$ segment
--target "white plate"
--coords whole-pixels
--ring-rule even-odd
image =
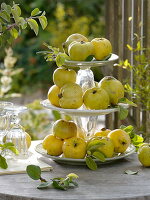
[[[51,104],[48,99],[46,100],[41,101],[41,105],[44,107],[49,109],[58,111],[62,113],[66,113],[71,115],[74,116],[86,117],[90,116],[94,116],[105,115],[111,113],[116,112],[120,109],[116,108],[110,108],[102,110],[103,109],[99,110],[95,110],[81,109],[83,108],[77,109],[66,109],[57,107]],[[128,108],[128,105],[126,104],[119,104],[122,105],[126,108]]]
[[[35,148],[35,151],[42,155],[43,156],[49,158],[58,163],[66,164],[71,165],[86,165],[85,159],[79,159],[65,158],[58,156],[52,156],[47,154],[46,149],[45,151],[42,147],[42,143],[38,144]],[[106,161],[104,162],[102,162],[96,159],[95,160],[97,164],[105,164],[116,161],[117,160],[122,159],[134,153],[135,151],[135,147],[132,145],[130,145],[126,151],[125,153],[119,154],[111,158],[106,158]]]
[[[100,61],[92,59],[94,60],[90,61],[68,61],[66,60],[64,65],[62,66],[72,67],[70,68],[79,67],[82,69],[91,68],[89,67],[103,66],[107,64],[109,64],[113,63],[118,60],[119,56],[115,54],[111,54],[110,58],[108,60],[104,60]]]

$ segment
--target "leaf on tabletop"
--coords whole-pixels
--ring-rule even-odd
[[[8,146],[7,149],[8,149],[14,153],[14,154],[19,155],[19,151],[13,146]]]
[[[50,182],[44,182],[37,186],[38,189],[43,189],[47,188],[52,185],[53,182],[52,181]]]
[[[119,116],[120,121],[121,120],[125,119],[128,115],[128,110],[122,106],[120,105],[118,106],[119,108],[119,114],[118,112]]]
[[[40,16],[39,19],[41,25],[43,30],[47,27],[47,18],[44,16]]]
[[[137,105],[133,102],[124,97],[124,98],[119,99],[119,103],[123,103],[131,105],[135,107],[137,107]]]
[[[37,20],[32,19],[28,19],[28,23],[30,27],[35,33],[37,35],[38,35],[39,27],[37,22],[35,21]]]
[[[102,152],[98,151],[96,151],[91,155],[98,159],[102,162],[105,162],[106,158],[105,160],[105,156]]]
[[[88,167],[89,168],[92,170],[96,170],[97,169],[97,165],[95,161],[90,157],[86,157],[86,164]]]
[[[32,178],[34,180],[39,180],[41,176],[41,170],[39,166],[33,165],[28,165],[26,169],[26,171],[30,178]]]
[[[139,171],[137,170],[138,171],[126,170],[125,169],[124,173],[130,175],[134,175],[138,174]]]
[[[54,188],[62,190],[66,190],[67,189],[63,186],[59,184],[59,181],[53,180],[53,183],[52,184]]]
[[[31,16],[35,16],[41,13],[42,12],[38,9],[40,8],[36,8],[31,12]]]
[[[0,167],[4,169],[7,169],[8,167],[6,160],[1,154],[0,157]]]

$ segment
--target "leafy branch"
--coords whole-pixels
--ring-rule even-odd
[[[39,31],[39,26],[37,22],[37,19],[41,25],[43,30],[46,28],[47,24],[47,19],[45,15],[45,11],[43,12],[36,8],[31,12],[31,16],[27,18],[22,17],[21,14],[21,9],[19,6],[19,4],[15,4],[13,1],[13,6],[7,5],[6,3],[2,3],[1,5],[0,14],[0,45],[2,46],[6,46],[6,44],[12,44],[13,40],[17,38],[20,35],[21,31],[27,28],[27,25],[34,31],[37,36]]]
[[[18,155],[19,153],[17,149],[15,147],[13,143],[3,143],[5,144],[0,144],[0,167],[4,169],[7,169],[8,167],[7,161],[5,157],[5,153],[9,150],[15,154]]]
[[[28,175],[28,176],[34,180],[39,180],[41,181],[40,185],[37,186],[38,189],[53,188],[61,190],[68,190],[69,188],[73,188],[78,186],[77,182],[74,180],[78,178],[78,176],[76,174],[72,173],[68,174],[66,177],[62,178],[58,177],[51,179],[48,181],[41,177],[41,168],[39,166],[33,165],[28,165],[26,169],[26,171]]]

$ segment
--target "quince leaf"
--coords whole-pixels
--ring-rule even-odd
[[[138,174],[139,171],[137,170],[138,171],[126,170],[125,169],[124,173],[130,175],[134,175]]]
[[[105,156],[102,152],[98,151],[95,151],[92,155],[93,157],[98,159],[102,162],[105,162],[106,158],[105,160]]]
[[[30,27],[35,33],[37,35],[38,35],[39,27],[37,22],[33,19],[28,19],[28,23]]]
[[[94,151],[98,149],[100,147],[104,145],[105,145],[105,144],[99,141],[94,145],[88,147],[87,145],[87,151]]]
[[[137,107],[137,105],[131,101],[124,97],[124,98],[119,99],[119,103],[123,103],[131,105],[135,107]]]
[[[39,19],[41,25],[43,30],[46,28],[47,24],[47,18],[44,16],[40,16]]]
[[[125,119],[128,115],[128,110],[127,109],[120,105],[118,106],[119,108],[119,119],[121,120]]]
[[[39,166],[33,165],[28,165],[26,169],[26,171],[29,177],[33,179],[34,180],[39,180],[41,177],[41,168]]]
[[[36,187],[39,189],[43,189],[47,188],[52,185],[53,182],[51,181],[49,182],[43,182],[39,185]]]
[[[88,157],[90,156],[86,157],[86,164],[88,167],[89,168],[92,170],[96,170],[97,169],[97,165],[95,161],[90,157]]]
[[[35,16],[41,13],[43,11],[41,11],[37,8],[36,8],[31,12],[31,16]]]
[[[0,157],[0,167],[4,169],[7,169],[8,167],[6,160],[1,154]]]

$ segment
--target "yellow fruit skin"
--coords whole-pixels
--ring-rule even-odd
[[[142,165],[146,167],[150,167],[150,148],[149,144],[145,144],[141,146],[138,151],[138,158]]]
[[[103,145],[99,147],[98,146],[98,150],[102,152],[107,158],[109,158],[113,157],[114,153],[114,145],[111,139],[107,137],[96,137],[98,138],[93,138],[93,140],[92,140],[88,143],[87,148],[97,144],[99,142],[101,142],[105,145]]]
[[[111,132],[111,130],[110,129],[106,129],[104,128],[103,130],[103,127],[100,131],[95,133],[94,136],[98,136],[103,137],[109,135],[107,134]]]
[[[102,89],[96,87],[86,90],[83,96],[83,100],[84,104],[85,105],[87,109],[107,109],[109,104],[109,97],[106,91]]]
[[[121,82],[113,77],[109,76],[104,77],[99,83],[98,86],[103,89],[108,93],[110,101],[111,104],[115,105],[117,104],[119,99],[124,97],[124,88]]]
[[[113,150],[117,153],[124,153],[129,146],[131,142],[131,140],[128,134],[124,131],[120,129],[116,129],[112,131],[108,134],[107,138],[108,137],[109,138],[113,141],[115,149]]]
[[[44,139],[42,144],[43,148],[44,149],[48,151],[46,152],[50,155],[54,156],[58,156],[62,154],[62,150],[63,140],[62,140],[58,138],[53,135],[47,135]]]
[[[48,92],[48,96],[47,94],[48,99],[52,105],[59,107],[60,107],[58,94],[60,93],[60,88],[58,86],[54,85],[51,87],[50,88]]]
[[[54,71],[53,76],[53,80],[54,84],[58,86],[60,88],[64,85],[68,83],[75,83],[76,81],[76,72],[72,69],[62,68],[58,68]]]
[[[102,60],[106,58],[112,51],[112,46],[109,40],[108,40],[104,38],[96,38],[92,40],[91,43],[93,44],[94,48],[94,56],[96,59],[97,60]]]
[[[79,41],[77,42],[83,41],[88,42],[88,39],[84,36],[82,34],[76,33],[71,35],[65,40],[67,41],[63,43],[63,48],[65,53],[68,54],[68,48],[70,44],[74,41]]]
[[[31,145],[31,137],[26,131],[26,137],[27,147],[29,148]]]
[[[66,158],[82,159],[85,157],[86,153],[86,143],[82,138],[72,137],[73,138],[66,139],[63,144],[63,153]]]
[[[76,136],[77,136],[77,127],[75,123],[73,122],[60,119],[61,120],[58,120],[53,124],[52,131],[54,135],[55,136],[59,138],[64,139],[70,138]]]
[[[71,109],[76,109],[82,106],[83,102],[82,94],[83,96],[82,88],[77,84],[73,83],[70,83],[66,84],[61,88],[59,98],[60,96],[59,103],[62,108]]]
[[[71,60],[76,61],[85,61],[88,56],[93,55],[93,44],[90,42],[84,42],[80,41],[82,42],[73,42],[70,44],[68,49],[69,55],[71,59]]]

